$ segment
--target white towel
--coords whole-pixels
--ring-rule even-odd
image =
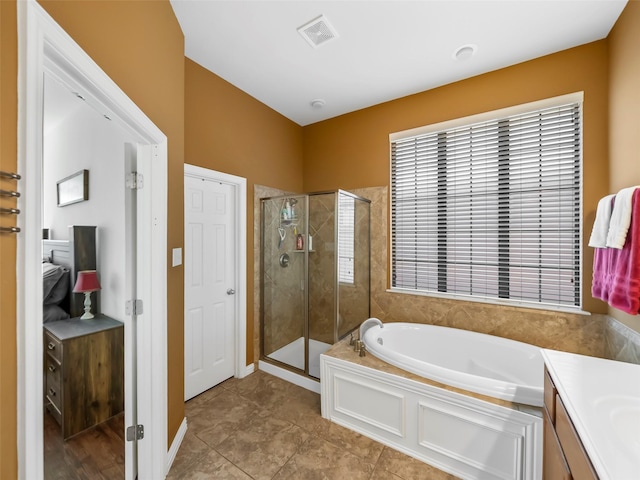
[[[595,248],[606,248],[606,244],[612,210],[612,200],[615,196],[615,194],[611,194],[602,198],[598,203],[595,219],[590,239],[588,245]]]
[[[634,191],[638,187],[631,187],[620,190],[616,196],[610,221],[606,244],[607,247],[618,249],[622,249],[625,243],[628,230],[631,222],[632,206],[632,199]]]

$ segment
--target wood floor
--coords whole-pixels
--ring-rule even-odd
[[[125,476],[124,463],[124,412],[103,423],[89,429],[64,441],[61,436],[60,427],[49,413],[44,413],[44,480],[123,480]]]

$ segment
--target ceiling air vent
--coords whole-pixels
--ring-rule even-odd
[[[338,37],[338,34],[330,24],[325,16],[321,15],[310,22],[298,28],[298,31],[302,36],[312,47],[316,48],[324,44],[333,39]]]

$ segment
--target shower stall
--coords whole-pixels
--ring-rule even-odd
[[[370,282],[370,201],[342,190],[336,191],[274,197],[262,199],[261,275],[261,355],[263,360],[313,378],[319,378],[319,356],[327,349],[354,329],[369,316]]]

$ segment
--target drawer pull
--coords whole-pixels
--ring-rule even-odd
[[[52,388],[50,388],[48,392],[50,396],[54,396],[56,395],[56,391]]]
[[[55,350],[56,345],[52,342],[49,342],[48,347],[49,350]]]
[[[54,365],[50,365],[49,364],[48,369],[50,372],[55,372],[56,368]]]

